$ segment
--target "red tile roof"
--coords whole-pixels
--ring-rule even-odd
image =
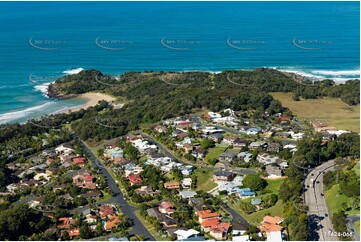
[[[128,176],[129,181],[133,184],[140,184],[142,183],[142,179],[140,175],[138,174],[132,174]]]
[[[204,210],[200,211],[197,211],[198,218],[199,217],[203,219],[217,217],[219,217],[219,213],[215,212],[211,212],[211,210]]]
[[[205,219],[202,223],[202,227],[205,228],[209,227],[212,228],[216,228],[219,223],[220,223],[218,218],[207,218],[209,219]]]
[[[76,164],[80,164],[85,163],[85,158],[83,157],[76,157],[78,158],[73,158],[73,162]]]

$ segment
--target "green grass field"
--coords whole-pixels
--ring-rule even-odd
[[[210,148],[208,151],[208,153],[205,158],[206,160],[208,159],[215,158],[217,159],[219,155],[225,151],[227,147],[225,146],[220,146],[222,145],[218,146],[217,146],[213,148]]]
[[[258,223],[262,221],[264,216],[268,215],[275,216],[282,216],[283,208],[283,203],[281,200],[277,200],[279,201],[273,206],[269,208],[258,211],[251,214],[247,214],[243,211],[241,210],[239,206],[239,202],[238,202],[234,204],[230,204],[230,206],[247,220],[252,223]],[[243,201],[249,202],[254,198],[261,198],[261,199],[266,196],[268,196],[273,193],[278,195],[279,193],[279,188],[283,182],[285,178],[284,179],[270,180],[267,181],[268,183],[267,187],[263,190],[267,193],[261,195],[257,195],[256,197],[244,199]]]
[[[348,207],[349,206],[351,207],[352,200],[344,194],[340,194],[340,185],[338,184],[336,185],[335,185],[330,189],[325,192],[327,206],[329,210],[330,214],[336,213],[341,211],[342,209],[343,211],[343,205],[341,204],[346,203]],[[352,209],[352,210],[345,212],[350,215],[355,215],[359,214],[359,211],[357,210]]]
[[[360,133],[359,126],[360,128],[360,105],[354,106],[350,106],[346,104],[337,98],[308,99],[307,100],[295,101],[292,98],[293,93],[284,93],[276,92],[274,93],[270,93],[273,97],[281,101],[282,105],[289,108],[299,119],[305,119],[310,120],[317,119],[325,121],[329,126],[333,126],[339,129],[344,129]]]
[[[197,189],[205,191],[208,191],[216,187],[217,185],[217,184],[213,182],[212,178],[213,176],[214,170],[209,168],[200,168],[195,170],[195,174],[197,177]]]

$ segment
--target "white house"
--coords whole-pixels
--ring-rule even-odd
[[[63,144],[61,145],[56,148],[55,149],[56,154],[68,154],[68,155],[74,152],[73,146],[72,148],[71,145],[67,144]]]
[[[200,232],[197,231],[193,229],[185,230],[180,229],[176,231],[173,233],[177,235],[177,240],[184,240],[192,237],[196,237]]]

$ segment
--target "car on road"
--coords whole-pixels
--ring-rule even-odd
[[[328,217],[328,213],[325,213],[324,216],[327,217]]]
[[[315,182],[318,184],[321,182],[317,181]]]
[[[321,192],[321,196],[324,196],[323,192],[322,194]]]
[[[311,175],[312,176],[314,176],[313,172]]]

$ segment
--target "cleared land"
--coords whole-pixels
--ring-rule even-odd
[[[213,148],[210,148],[208,152],[208,153],[205,158],[206,160],[211,159],[218,159],[218,156],[224,152],[225,152],[225,151],[227,147],[227,146],[220,145]]]
[[[195,170],[195,175],[197,178],[197,189],[205,191],[208,191],[216,187],[217,185],[217,184],[213,182],[212,177],[213,179],[214,170],[210,168],[200,168]]]
[[[252,223],[257,223],[261,222],[266,215],[277,216],[282,216],[283,209],[284,205],[282,201],[278,200],[276,204],[273,206],[269,208],[258,211],[250,214],[246,214],[243,210],[240,209],[240,202],[235,203],[233,204],[229,204],[230,206],[231,207],[241,215],[248,221]],[[257,198],[262,198],[269,195],[273,193],[278,195],[279,193],[279,188],[283,182],[285,178],[281,179],[273,180],[267,180],[268,184],[267,186],[264,190],[265,193],[261,195],[257,195],[256,197],[245,199],[241,201],[251,202],[252,199]]]
[[[353,131],[359,133],[360,121],[360,105],[354,106],[350,106],[346,104],[337,98],[308,99],[307,100],[295,101],[292,98],[293,93],[284,93],[277,92],[273,93],[270,93],[273,97],[281,101],[282,105],[289,108],[298,118],[310,120],[317,119],[325,121],[329,126],[333,126],[339,129],[343,129]]]

